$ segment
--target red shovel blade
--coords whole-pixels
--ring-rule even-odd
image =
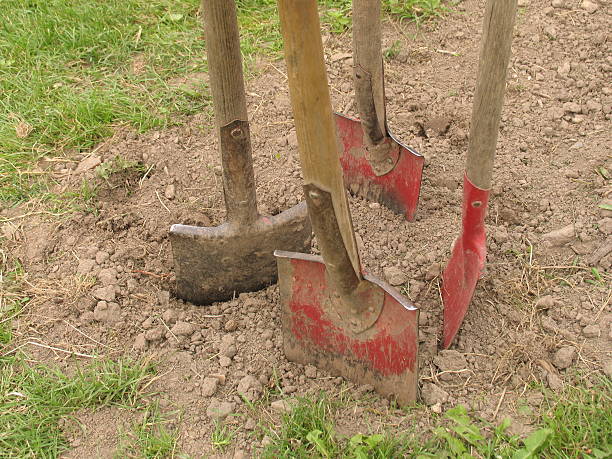
[[[335,114],[336,126],[342,149],[342,155],[340,160],[343,170],[345,183],[351,192],[369,200],[379,202],[399,214],[405,215],[407,220],[413,220],[419,197],[424,158],[412,149],[400,143],[390,135],[389,141],[393,143],[393,148],[397,150],[397,162],[391,171],[381,176],[375,174],[365,155],[364,133],[359,120],[349,118],[339,114]]]
[[[449,347],[457,333],[462,323],[474,293],[477,282],[481,276],[486,257],[486,238],[484,221],[488,204],[489,190],[478,189],[465,175],[464,180],[463,214],[462,223],[462,233],[456,241],[453,248],[452,255],[442,275],[443,283],[442,295],[444,306],[444,326],[442,347],[445,349]]]
[[[366,279],[382,288],[384,295],[382,310],[376,322],[367,330],[357,333],[338,320],[333,300],[335,292],[328,282],[325,265],[321,257],[292,252],[276,251],[281,299],[281,312],[285,354],[289,360],[322,368],[333,374],[342,376],[359,384],[370,384],[381,394],[396,398],[402,405],[413,402],[417,395],[418,309],[410,304],[390,286],[370,276],[365,276]]]

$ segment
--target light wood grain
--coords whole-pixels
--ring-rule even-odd
[[[339,153],[325,67],[319,20],[316,0],[278,0],[279,12],[284,42],[284,49],[292,107],[299,147],[302,170],[305,184],[313,184],[332,195],[333,206],[344,245],[356,274],[361,278],[359,260],[339,158]],[[329,234],[323,234],[313,225],[317,239],[330,238]],[[313,211],[309,206],[309,212]]]
[[[476,89],[474,99],[466,168],[467,176],[473,184],[482,189],[489,189],[491,185],[494,159],[505,89],[507,69],[510,57],[512,37],[517,5],[517,0],[488,0],[486,6],[483,27],[483,35],[480,54]]]
[[[238,25],[234,0],[203,0],[202,7],[206,40],[210,84],[223,167],[223,186],[228,221],[244,225],[249,225],[256,221],[259,215],[257,210],[256,193],[244,82]]]

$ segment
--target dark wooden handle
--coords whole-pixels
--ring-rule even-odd
[[[363,129],[370,144],[376,145],[383,141],[386,134],[386,122],[381,31],[380,19],[381,15],[381,0],[353,0],[353,42],[354,78],[356,101]]]
[[[234,0],[202,0],[207,50],[210,84],[223,164],[223,182],[228,221],[248,225],[258,218],[255,186],[249,130],[238,25]]]
[[[329,247],[331,251],[338,247],[347,252],[348,258],[340,256],[332,258],[349,260],[351,262],[336,268],[343,272],[354,271],[353,275],[361,278],[359,259],[340,164],[338,147],[325,66],[318,13],[316,0],[278,0],[279,13],[284,41],[284,50],[287,67],[288,81],[305,185],[314,185],[317,189],[330,194],[339,231],[333,234],[325,230],[324,226],[316,224],[317,219],[312,219],[313,229],[318,240],[328,240],[322,246]],[[308,208],[311,215],[318,209],[309,203]],[[329,257],[322,251],[324,259]],[[337,240],[340,234],[342,240]]]
[[[517,6],[517,0],[487,0],[483,28],[483,34],[478,71],[477,84],[474,99],[466,168],[466,174],[470,181],[480,189],[489,189],[491,185],[492,173],[506,82],[506,77],[511,49],[512,36]]]

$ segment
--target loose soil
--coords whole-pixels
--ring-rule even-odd
[[[179,450],[194,457],[257,457],[264,435],[260,423],[278,422],[280,414],[269,406],[274,400],[314,394],[323,390],[346,401],[336,420],[338,430],[349,435],[358,432],[425,430],[432,415],[457,404],[467,405],[475,414],[495,423],[510,415],[515,432],[528,433],[543,398],[531,383],[538,380],[557,392],[579,372],[585,378],[604,370],[610,377],[612,212],[597,205],[611,202],[610,119],[612,115],[609,2],[583,2],[598,7],[591,14],[576,1],[522,0],[514,40],[488,220],[488,263],[458,338],[450,351],[437,350],[441,327],[440,272],[460,227],[463,170],[475,80],[484,1],[467,0],[443,19],[420,27],[388,20],[384,24],[384,48],[400,41],[402,50],[385,64],[389,124],[395,135],[427,157],[418,215],[412,223],[374,203],[352,197],[351,208],[365,269],[379,276],[394,274],[393,284],[421,309],[419,372],[423,405],[408,413],[368,390],[316,369],[288,362],[283,355],[277,285],[202,309],[174,297],[173,262],[167,231],[172,223],[214,226],[223,223],[224,211],[217,140],[208,114],[195,117],[182,126],[140,135],[124,128],[89,154],[39,164],[57,181],[57,191],[78,190],[85,179],[99,187],[90,212],[77,212],[54,218],[25,206],[3,210],[5,245],[27,270],[27,292],[33,301],[15,323],[16,344],[31,341],[90,356],[148,355],[160,364],[158,380],[152,385],[165,412],[174,413],[179,434]],[[275,214],[302,200],[300,169],[283,61],[259,63],[259,76],[247,85],[260,213]],[[350,35],[323,35],[334,110],[355,116],[352,91]],[[91,457],[99,416],[80,416],[86,428],[66,457]],[[220,414],[235,431],[232,447],[223,452],[211,448],[212,418]],[[38,360],[72,366],[73,357],[61,351],[29,345],[27,350]],[[111,163],[116,156],[140,164],[102,178],[95,171],[95,165]],[[119,427],[100,434],[99,443],[118,444]],[[267,388],[271,390],[259,409],[250,408],[237,393],[258,401]],[[114,424],[123,415],[102,413],[100,418]],[[449,129],[427,130],[431,120]]]

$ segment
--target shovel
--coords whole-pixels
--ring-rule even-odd
[[[481,276],[486,257],[486,240],[484,220],[486,213],[491,184],[493,165],[506,81],[506,74],[510,56],[512,36],[517,4],[517,0],[487,0],[483,28],[483,34],[467,156],[466,171],[464,177],[462,231],[454,246],[451,258],[442,274],[443,284],[442,294],[444,305],[444,325],[442,347],[448,348],[459,330],[472,298],[478,280]]]
[[[304,190],[311,222],[323,257],[277,250],[284,350],[288,360],[313,365],[361,384],[370,384],[383,395],[395,397],[402,405],[414,401],[417,393],[418,310],[387,284],[362,272],[339,161],[338,148],[325,68],[316,0],[278,0],[279,11],[284,42],[289,86],[304,179]]]
[[[413,219],[418,202],[424,158],[415,151],[399,142],[389,131],[386,118],[381,31],[381,0],[353,0],[353,40],[354,80],[356,103],[360,116],[360,121],[337,114],[335,119],[342,148],[341,162],[345,180],[352,193],[380,203],[397,213],[403,215],[409,220]]]
[[[291,250],[310,250],[311,229],[305,203],[301,203],[275,216],[267,217],[258,215],[253,167],[236,10],[234,0],[207,0],[202,3],[207,41],[210,82],[222,159],[223,185],[227,214],[227,222],[217,227],[200,227],[172,224],[170,236],[175,264],[178,297],[196,304],[208,304],[229,299],[238,293],[258,290],[275,282],[277,277],[276,262],[273,253],[276,248]]]

